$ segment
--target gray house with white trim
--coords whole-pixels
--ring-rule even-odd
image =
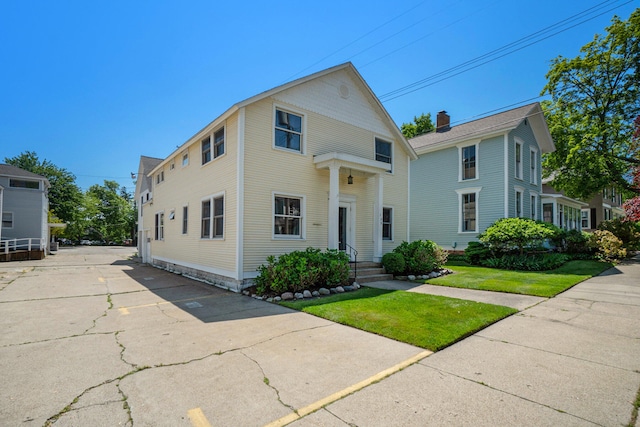
[[[32,244],[43,250],[46,246],[48,237],[48,189],[50,185],[46,178],[14,166],[0,163],[0,211],[2,223],[0,230],[0,251],[4,252],[7,242],[19,239],[18,245],[27,246],[28,242],[23,239],[30,239]]]
[[[541,155],[556,150],[539,103],[535,103],[455,126],[450,126],[450,117],[443,111],[438,114],[436,131],[418,136],[409,141],[420,158],[411,163],[410,180],[410,240],[429,239],[446,249],[462,250],[497,219],[508,217],[520,217],[542,219],[541,198],[542,190],[541,167]]]

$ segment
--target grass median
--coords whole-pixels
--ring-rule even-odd
[[[333,295],[317,299],[283,302],[282,305],[305,312],[342,324],[350,326],[433,351],[437,351],[454,343],[518,311],[512,308],[446,297],[363,287],[356,292]]]
[[[531,272],[504,270],[499,269],[471,266],[463,262],[450,263],[447,267],[454,271],[454,274],[426,280],[425,283],[437,285],[470,289],[485,290],[521,294],[545,297],[552,297],[565,290],[612,267],[612,264],[588,260],[578,260],[569,262],[557,269],[540,272]]]

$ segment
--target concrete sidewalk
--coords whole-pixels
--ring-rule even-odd
[[[551,299],[539,303],[415,364],[384,380],[330,405],[292,425],[299,426],[421,426],[425,425],[488,426],[519,425],[552,426],[629,425],[640,385],[640,260],[636,257]]]

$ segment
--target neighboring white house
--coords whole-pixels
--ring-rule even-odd
[[[450,126],[450,117],[443,111],[438,113],[436,131],[411,138],[410,143],[420,158],[411,164],[410,187],[411,213],[410,240],[429,239],[446,249],[462,250],[492,223],[501,218],[520,217],[542,219],[541,202],[542,187],[541,176],[541,155],[556,150],[539,103],[535,103],[455,126]]]
[[[376,261],[409,237],[409,163],[418,157],[375,95],[351,63],[345,63],[274,88],[232,106],[163,160],[141,158],[136,194],[140,210],[139,235],[140,255],[151,264],[196,276],[236,291],[249,286],[267,257],[309,247],[340,249],[359,261]]]
[[[49,181],[44,177],[11,165],[0,164],[0,211],[2,223],[0,229],[0,255],[18,249],[30,249],[34,251],[41,251],[44,256],[48,239],[48,195]]]

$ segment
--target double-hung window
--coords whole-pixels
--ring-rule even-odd
[[[581,228],[586,229],[590,228],[590,210],[588,209],[583,209],[581,212]]]
[[[187,234],[188,230],[188,206],[183,206],[183,210],[182,227],[182,234]]]
[[[375,159],[378,161],[387,163],[392,165],[392,143],[383,140],[375,137]],[[391,172],[391,170],[388,171]]]
[[[537,175],[538,175],[537,160],[537,151],[533,148],[531,148],[530,153],[530,183],[533,184],[537,184],[538,180]]]
[[[523,192],[522,190],[516,189],[515,194],[515,216],[518,217],[522,217],[523,211]]]
[[[223,126],[222,128],[215,132],[214,135],[214,158],[216,158],[224,154],[225,146],[225,129]]]
[[[189,162],[189,156],[188,151],[184,151],[182,155],[182,167],[188,166]]]
[[[393,208],[383,208],[382,229],[382,236],[383,240],[393,240],[393,232],[392,228],[393,222]]]
[[[164,212],[160,212],[155,214],[155,240],[164,240]]]
[[[302,128],[302,116],[289,112],[280,109],[276,109],[275,120],[275,136],[274,143],[276,147],[284,148],[302,153],[302,141],[303,137]]]
[[[303,220],[303,199],[299,197],[274,195],[274,237],[292,237],[303,238],[302,230]]]
[[[518,141],[516,141],[515,146],[515,178],[520,179],[522,179],[523,172],[522,159],[522,143]]]
[[[224,234],[224,195],[220,195],[202,201],[201,230],[201,237],[205,239],[223,238]]]
[[[538,215],[537,204],[538,196],[534,194],[532,194],[530,198],[530,203],[531,219],[536,220],[538,219]]]
[[[462,195],[462,209],[461,216],[462,220],[461,229],[462,232],[473,232],[477,231],[477,224],[476,193],[467,193]]]
[[[476,163],[476,145],[469,145],[471,146],[462,147],[460,152],[461,154],[461,180],[468,180],[477,178]]]
[[[202,140],[201,143],[202,163],[203,165],[211,161],[212,157],[210,156],[212,155],[211,150],[211,138],[212,137],[208,136]]]
[[[11,212],[3,212],[2,215],[2,228],[13,228],[13,213]]]

